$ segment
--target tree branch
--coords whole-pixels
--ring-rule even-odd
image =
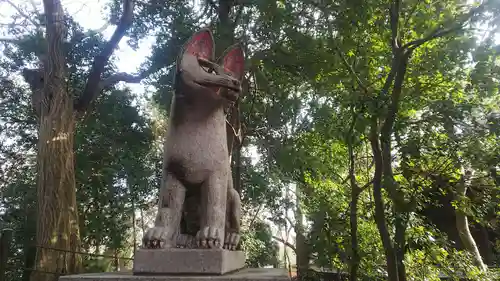
[[[456,26],[448,29],[442,30],[437,29],[426,37],[412,41],[404,45],[403,48],[410,48],[414,49],[434,39],[440,38],[459,30],[463,27],[462,25],[458,25]]]
[[[238,24],[239,21],[242,15],[243,10],[245,6],[244,5],[240,5],[236,13],[234,20],[232,29],[234,30]]]
[[[281,243],[290,248],[295,252],[296,252],[296,247],[290,243],[281,238],[280,238],[276,236],[272,236],[272,238]]]
[[[128,29],[132,24],[133,19],[134,1],[132,0],[123,0],[123,11],[119,22],[111,38],[104,47],[100,54],[95,58],[83,92],[79,99],[75,105],[75,109],[79,112],[85,112],[93,101],[97,96],[102,88],[100,88],[101,84],[101,76],[107,64],[110,57]]]
[[[23,79],[29,84],[32,94],[31,101],[32,108],[36,116],[39,117],[41,113],[41,104],[43,95],[44,77],[44,73],[42,69],[29,69],[25,68],[22,72]]]
[[[90,30],[86,32],[85,32],[83,36],[86,37],[92,36],[94,34],[99,34],[105,31],[110,25],[109,21],[102,26],[99,28],[94,30]]]
[[[114,85],[119,82],[136,83],[140,83],[143,78],[144,78],[144,74],[140,75],[132,75],[127,73],[121,72],[117,73],[116,73],[101,81],[98,88],[98,92],[102,91],[103,89],[108,88]]]
[[[477,7],[472,9],[467,13],[463,15],[461,20],[460,20],[451,27],[446,29],[439,27],[437,28],[428,35],[423,38],[412,41],[404,45],[403,48],[409,48],[414,49],[420,46],[425,43],[438,38],[443,37],[449,34],[462,29],[464,24],[473,16],[478,13],[484,10],[489,1],[487,1]]]
[[[399,26],[400,8],[401,4],[401,0],[394,0],[394,1],[391,5],[389,13],[390,15],[390,24],[392,36],[391,37],[391,45],[394,51],[400,47],[399,30],[398,31]]]
[[[24,42],[20,39],[16,38],[0,38],[0,42],[4,43],[13,44],[21,44],[19,43]]]
[[[382,96],[386,96],[389,92],[390,87],[391,87],[395,77],[396,76],[397,60],[396,58],[393,58],[391,68],[389,74],[388,74],[384,83],[384,85],[381,91]]]
[[[40,24],[35,22],[32,18],[32,17],[28,15],[23,11],[16,5],[10,0],[3,0],[7,3],[13,8],[17,11],[17,13],[23,17],[28,21],[34,25],[35,27],[39,27],[40,25]],[[36,10],[35,11],[36,13]]]
[[[337,45],[333,45],[336,50],[343,63],[346,67],[349,72],[355,79],[360,88],[367,94],[368,94],[368,89],[364,84],[361,79],[357,74],[354,69],[349,63],[340,49]]]

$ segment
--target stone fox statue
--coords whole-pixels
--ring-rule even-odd
[[[241,91],[241,81],[244,71],[244,55],[241,46],[237,45],[228,48],[217,64],[213,63],[215,50],[212,34],[208,29],[202,29],[194,34],[184,46],[176,62],[175,91],[171,107],[168,130],[164,145],[163,176],[160,193],[158,212],[154,227],[147,230],[143,240],[143,248],[159,248],[184,247],[193,242],[195,246],[203,248],[224,248],[235,250],[239,240],[241,202],[238,194],[233,187],[227,146],[225,106],[238,98]]]

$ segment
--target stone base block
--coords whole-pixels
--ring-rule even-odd
[[[169,276],[151,275],[134,275],[131,273],[109,273],[87,274],[63,276],[59,278],[59,281],[206,281],[275,281],[291,281],[285,269],[273,269],[262,268],[256,269],[250,268],[252,269],[244,269],[231,273],[223,275],[173,275]]]
[[[138,249],[135,253],[134,260],[133,273],[137,275],[148,274],[205,274],[219,275],[234,271],[245,267],[245,254],[241,251],[231,251],[220,249],[189,249],[172,248],[168,249]]]

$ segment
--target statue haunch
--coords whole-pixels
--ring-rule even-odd
[[[153,228],[148,229],[143,240],[143,247],[152,248],[191,247],[236,249],[239,239],[241,202],[238,194],[233,187],[227,144],[225,107],[227,103],[236,100],[241,92],[240,82],[244,71],[244,56],[242,48],[237,44],[227,49],[218,64],[213,63],[214,57],[214,44],[211,32],[205,28],[193,35],[184,46],[176,62],[175,91],[171,107],[168,130],[164,145],[163,176],[157,217]]]

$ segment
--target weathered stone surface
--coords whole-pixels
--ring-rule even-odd
[[[240,269],[245,266],[245,254],[241,251],[232,251],[221,249],[190,249],[169,248],[165,249],[139,249],[135,252],[133,274],[211,274],[220,275]]]
[[[239,243],[240,237],[241,202],[239,195],[233,186],[227,135],[227,127],[225,109],[230,109],[241,93],[241,83],[244,73],[244,53],[241,45],[235,45],[228,48],[218,63],[214,63],[215,55],[215,45],[212,33],[209,29],[202,29],[197,32],[185,43],[176,62],[176,71],[174,85],[175,89],[170,112],[168,128],[164,143],[164,154],[158,211],[154,226],[146,231],[143,238],[143,248],[177,248],[176,237],[178,233],[189,235],[195,238],[197,243],[212,248],[224,248],[235,251]]]
[[[252,268],[250,269],[243,269],[236,272],[223,275],[182,275],[160,276],[133,275],[132,273],[107,273],[87,274],[66,276],[60,277],[59,281],[199,281],[207,280],[214,281],[283,281],[291,281],[285,269],[270,269],[262,268],[256,269]]]

